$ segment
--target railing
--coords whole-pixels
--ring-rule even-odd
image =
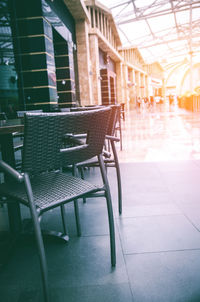
[[[87,8],[90,15],[91,23],[91,27],[95,29],[98,29],[102,35],[106,38],[110,45],[111,44],[117,51],[117,41],[111,25],[110,18],[99,9],[95,8],[91,6],[88,6]]]

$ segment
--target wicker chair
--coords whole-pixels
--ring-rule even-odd
[[[122,212],[122,195],[121,176],[119,162],[117,153],[115,145],[115,142],[119,142],[120,139],[115,136],[116,124],[117,124],[121,109],[120,105],[112,105],[110,106],[111,110],[111,114],[109,123],[106,135],[106,149],[104,149],[103,153],[104,157],[104,161],[106,168],[109,167],[115,167],[116,171],[118,190],[118,209],[120,215]],[[99,166],[99,164],[96,158],[93,158],[86,161],[77,164],[77,167],[80,171],[82,179],[84,179],[84,168],[88,167],[92,167]],[[90,110],[93,108],[91,107],[79,107],[70,109],[74,112],[79,111],[85,111]],[[82,137],[84,137],[80,135],[76,135],[75,138],[77,139]],[[96,109],[102,108],[103,107],[97,106]],[[111,147],[111,153],[110,150],[110,145]],[[85,203],[85,198],[84,201]]]
[[[14,134],[13,132],[14,149],[15,152],[22,151],[23,145],[23,140],[24,134],[19,132],[15,132]],[[31,112],[37,113],[41,113],[44,111],[41,109],[37,109],[39,110],[31,110],[21,111],[17,111],[17,118],[19,118],[23,119],[26,113]],[[21,169],[22,162],[21,160],[22,156],[21,152],[20,152],[20,156],[15,156],[15,165],[18,170]]]
[[[7,202],[14,199],[18,202],[23,204],[30,209],[39,255],[42,277],[45,302],[49,302],[48,281],[47,268],[43,240],[41,234],[40,221],[41,215],[49,210],[59,206],[61,210],[64,233],[67,235],[64,208],[64,204],[73,201],[75,206],[75,214],[78,226],[79,224],[79,219],[77,198],[88,197],[94,197],[102,194],[106,198],[109,224],[111,261],[112,267],[116,264],[115,241],[115,236],[112,206],[110,192],[102,155],[102,151],[110,115],[110,108],[98,110],[87,112],[65,113],[27,113],[25,117],[25,126],[22,169],[23,173],[18,172],[4,162],[0,160],[0,168],[12,181],[6,182],[0,186],[0,195],[7,198]],[[102,187],[90,183],[82,179],[63,172],[62,169],[63,161],[72,164],[88,159],[94,156],[98,156],[99,162],[104,183]],[[85,144],[80,146],[64,148],[63,143],[63,136],[67,133],[73,133],[84,132],[88,134],[87,139]]]
[[[35,110],[31,110],[17,111],[17,117],[20,118],[24,118],[24,117],[26,113],[31,113],[29,112],[34,113],[41,113],[44,111],[42,109],[39,109]]]

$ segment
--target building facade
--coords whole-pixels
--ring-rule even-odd
[[[49,111],[58,109],[58,107],[64,107],[76,105],[79,101],[79,88],[77,73],[77,58],[76,43],[75,20],[65,3],[61,0],[55,1],[33,0],[35,1],[15,0],[0,0],[1,7],[0,34],[1,59],[0,68],[1,77],[0,86],[1,94],[0,99],[1,111],[5,111],[9,116],[17,110],[42,109]],[[84,10],[80,8],[79,15],[85,16]]]
[[[96,1],[71,0],[36,0],[32,1],[20,0],[0,0],[1,13],[0,18],[0,105],[0,111],[4,111],[10,117],[14,117],[17,110],[42,109],[46,111],[54,111],[64,107],[69,107],[79,105],[105,105],[119,103],[134,103],[137,97],[146,97],[155,92],[153,85],[159,85],[162,81],[162,72],[158,70],[156,66],[147,66],[143,60],[138,50],[134,48],[123,49],[117,29],[111,13],[107,8]]]
[[[81,105],[94,104],[113,104],[117,102],[117,68],[121,61],[121,57],[117,49],[122,45],[112,16],[109,10],[95,1],[85,1],[89,16],[89,22],[87,23],[83,20],[79,21],[76,28],[77,30],[77,43],[78,65],[79,73],[85,76],[79,76],[80,92]]]

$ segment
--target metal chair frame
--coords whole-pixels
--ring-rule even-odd
[[[116,137],[115,135],[116,125],[119,119],[121,110],[121,106],[119,105],[112,105],[110,106],[111,110],[111,115],[108,128],[107,130],[106,139],[108,143],[108,150],[104,150],[103,153],[104,162],[106,167],[115,167],[116,171],[118,188],[118,208],[119,214],[122,214],[122,193],[121,176],[119,162],[116,148],[115,143],[120,141],[120,138]],[[77,164],[77,167],[80,171],[82,179],[84,179],[84,168],[86,167],[99,166],[99,162],[94,158],[88,161],[80,163]],[[75,108],[75,107],[71,109],[73,110],[71,111],[76,112],[91,110],[93,108],[91,107],[79,107]],[[77,140],[83,138],[83,135],[75,135],[73,138]],[[100,106],[96,106],[97,109],[101,108]],[[111,146],[111,153],[110,150],[110,144]],[[86,202],[85,198],[83,202]]]
[[[80,233],[80,228],[78,204],[77,199],[85,197],[97,197],[100,192],[106,199],[109,225],[110,239],[110,247],[111,263],[114,267],[116,262],[114,222],[111,197],[108,180],[102,155],[102,151],[110,115],[110,108],[104,108],[100,110],[95,110],[88,112],[64,113],[27,113],[25,116],[25,125],[22,168],[23,172],[19,172],[4,162],[0,160],[0,170],[4,172],[8,181],[0,185],[0,195],[7,198],[7,201],[14,200],[27,206],[30,210],[32,220],[38,249],[41,271],[44,296],[44,301],[49,302],[48,278],[46,258],[40,224],[41,217],[44,212],[59,206],[61,211],[64,232],[67,236],[67,230],[65,218],[65,211],[64,204],[74,201],[76,221],[79,235]],[[80,161],[88,159],[97,155],[101,171],[103,182],[103,187],[97,186],[77,177],[66,174],[62,170],[63,162],[75,165]],[[66,133],[76,133],[82,130],[87,134],[87,139],[85,144],[80,146],[65,148],[63,144],[63,138]]]

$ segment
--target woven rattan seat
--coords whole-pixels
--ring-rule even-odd
[[[110,247],[111,263],[114,267],[116,262],[114,225],[111,196],[102,154],[103,147],[111,112],[110,108],[104,108],[100,110],[91,110],[90,112],[60,113],[27,113],[24,118],[24,140],[22,162],[22,172],[19,172],[8,165],[4,162],[0,160],[0,168],[6,175],[6,182],[0,186],[0,194],[3,199],[7,198],[7,202],[16,201],[23,204],[29,208],[38,248],[42,277],[42,282],[44,293],[44,301],[49,302],[48,279],[47,267],[43,239],[41,234],[40,221],[41,215],[45,212],[59,206],[61,210],[61,216],[63,224],[64,236],[67,232],[64,204],[73,201],[78,235],[80,235],[80,226],[78,204],[78,198],[93,197],[100,195],[106,197],[110,236]],[[98,186],[75,176],[69,175],[62,170],[63,163],[75,165],[81,161],[87,160],[97,155],[101,170],[103,182],[103,186]],[[73,146],[70,145],[66,147],[66,135],[74,133],[85,133],[87,137],[84,144]]]
[[[66,199],[70,201],[78,197],[91,192],[98,191],[98,187],[88,182],[63,173],[58,173],[52,172],[46,174],[46,173],[31,179],[32,189],[34,197],[34,201],[37,208],[41,211],[47,210],[55,207],[59,204],[65,203]],[[26,205],[28,204],[28,200],[24,187],[23,183],[13,183],[11,192],[9,195],[10,185],[4,183],[1,187],[2,194],[5,192],[8,196],[13,197],[17,200]]]

